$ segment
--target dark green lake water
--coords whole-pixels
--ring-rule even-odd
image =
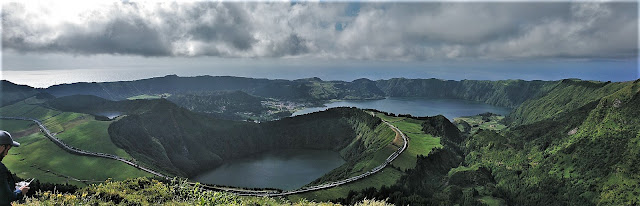
[[[335,168],[345,163],[338,153],[333,151],[296,149],[298,150],[291,150],[275,151],[237,160],[232,163],[225,164],[211,171],[202,174],[192,179],[200,182],[212,184],[256,188],[277,188],[286,190],[297,189],[320,177]]]
[[[312,107],[297,111],[293,115],[298,115],[321,111],[334,107],[355,107],[365,109],[376,109],[382,111],[398,114],[410,114],[414,116],[433,116],[441,114],[451,120],[456,117],[477,115],[485,112],[489,112],[497,114],[505,115],[509,113],[511,109],[507,108],[494,106],[479,102],[455,99],[433,99],[417,97],[391,97],[386,99],[376,100],[339,101],[326,104],[326,107]]]
[[[262,188],[278,188],[288,190],[300,188],[346,162],[336,152],[319,150],[288,150],[284,151],[276,151],[237,160],[223,165],[211,171],[201,174],[193,179],[205,183],[243,187]],[[474,115],[486,112],[490,112],[503,115],[509,113],[509,109],[471,101],[448,99],[404,98],[389,98],[380,100],[354,101],[342,101],[330,103],[323,107],[307,108],[293,114],[297,115],[324,110],[331,107],[340,107],[345,106],[363,108],[371,108],[398,114],[410,114],[414,116],[431,116],[442,114],[451,120],[456,117]]]

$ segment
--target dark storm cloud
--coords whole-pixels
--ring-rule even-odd
[[[2,48],[24,52],[57,52],[86,55],[97,54],[116,54],[150,56],[210,56],[233,57],[292,57],[305,56],[342,59],[371,59],[416,60],[466,58],[636,58],[638,54],[638,15],[636,2],[598,3],[594,2],[462,3],[349,3],[255,3],[186,2],[138,3],[108,2],[101,5],[87,5],[67,11],[65,5],[45,5],[21,3],[3,3],[2,25]]]
[[[71,31],[60,37],[47,48],[49,50],[57,50],[75,53],[87,53],[98,54],[102,53],[111,54],[137,54],[147,56],[159,56],[172,55],[167,43],[157,31],[149,27],[141,18],[132,18],[124,19],[119,17],[108,22],[99,31],[84,31],[76,26],[71,26],[65,29]]]

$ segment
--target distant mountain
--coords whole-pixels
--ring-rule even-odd
[[[52,99],[41,104],[45,106],[57,109],[62,111],[84,113],[98,115],[104,112],[120,112],[127,115],[139,114],[150,111],[156,104],[160,104],[167,101],[163,99],[157,100],[147,100],[145,99],[133,100],[113,101],[90,95],[74,95],[70,96],[66,96]]]
[[[549,90],[559,82],[553,81],[535,81],[513,80],[486,81],[480,80],[464,80],[460,81],[433,79],[415,79],[395,78],[388,80],[380,80],[376,81],[376,85],[388,96],[395,97],[421,97],[462,99],[483,102],[493,105],[514,108],[518,106],[523,102],[532,98],[542,96]]]
[[[161,94],[165,93],[174,94],[183,94],[218,91],[234,91],[239,90],[256,96],[295,100],[308,98],[308,89],[303,83],[284,80],[252,79],[248,78],[223,76],[217,77],[208,76],[188,77],[179,77],[175,75],[169,75],[169,76],[147,79],[131,81],[96,83],[79,83],[56,85],[50,87],[45,90],[56,97],[80,94],[87,95],[92,95],[112,100],[123,100],[130,97],[146,94]]]
[[[0,100],[0,107],[2,106],[9,105],[28,98],[38,95],[39,98],[50,98],[51,96],[45,93],[42,93],[37,89],[24,85],[18,85],[8,81],[4,80],[0,80],[0,93],[1,91]]]
[[[414,97],[453,98],[484,102],[494,105],[514,108],[526,100],[543,95],[559,82],[555,81],[534,81],[512,80],[495,81],[465,80],[459,81],[432,79],[410,79],[398,78],[387,80],[372,81],[367,79],[358,79],[351,82],[337,81],[324,81],[318,78],[313,78],[294,80],[276,80],[221,76],[215,77],[209,76],[187,77],[179,77],[175,75],[132,81],[97,83],[80,83],[57,85],[47,88],[46,92],[58,97],[80,94],[97,96],[112,100],[121,100],[131,97],[146,94],[189,94],[219,91],[234,91],[238,90],[259,97],[302,102],[322,102],[333,99],[346,100],[378,99],[386,97]]]
[[[184,108],[186,108],[192,111],[209,115],[209,116],[223,119],[238,120],[245,120],[241,114],[250,113],[256,116],[262,113],[267,113],[269,109],[262,105],[262,101],[267,100],[264,98],[253,96],[241,91],[217,91],[213,92],[204,92],[196,94],[178,94],[170,96],[166,99]],[[287,116],[291,116],[290,112]]]

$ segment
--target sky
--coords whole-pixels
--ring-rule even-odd
[[[627,81],[638,79],[638,3],[634,1],[610,2],[450,2],[297,2],[131,1],[2,1],[2,79],[45,87],[51,84],[78,81],[109,81],[177,74],[182,76],[209,75],[226,75],[269,78],[295,79],[316,76],[330,80],[351,80],[359,78],[384,79],[396,77],[414,78],[471,79],[534,79],[553,80],[565,78],[577,78],[607,81]],[[71,70],[87,73],[71,79],[73,72],[57,77],[57,81],[35,82],[43,76]],[[121,75],[132,70],[138,71],[139,75]],[[109,73],[120,73],[106,79]]]

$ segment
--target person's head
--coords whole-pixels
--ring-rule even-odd
[[[13,147],[17,147],[21,144],[12,139],[11,135],[7,132],[3,130],[0,130],[0,160],[1,160],[7,155],[9,150]]]

